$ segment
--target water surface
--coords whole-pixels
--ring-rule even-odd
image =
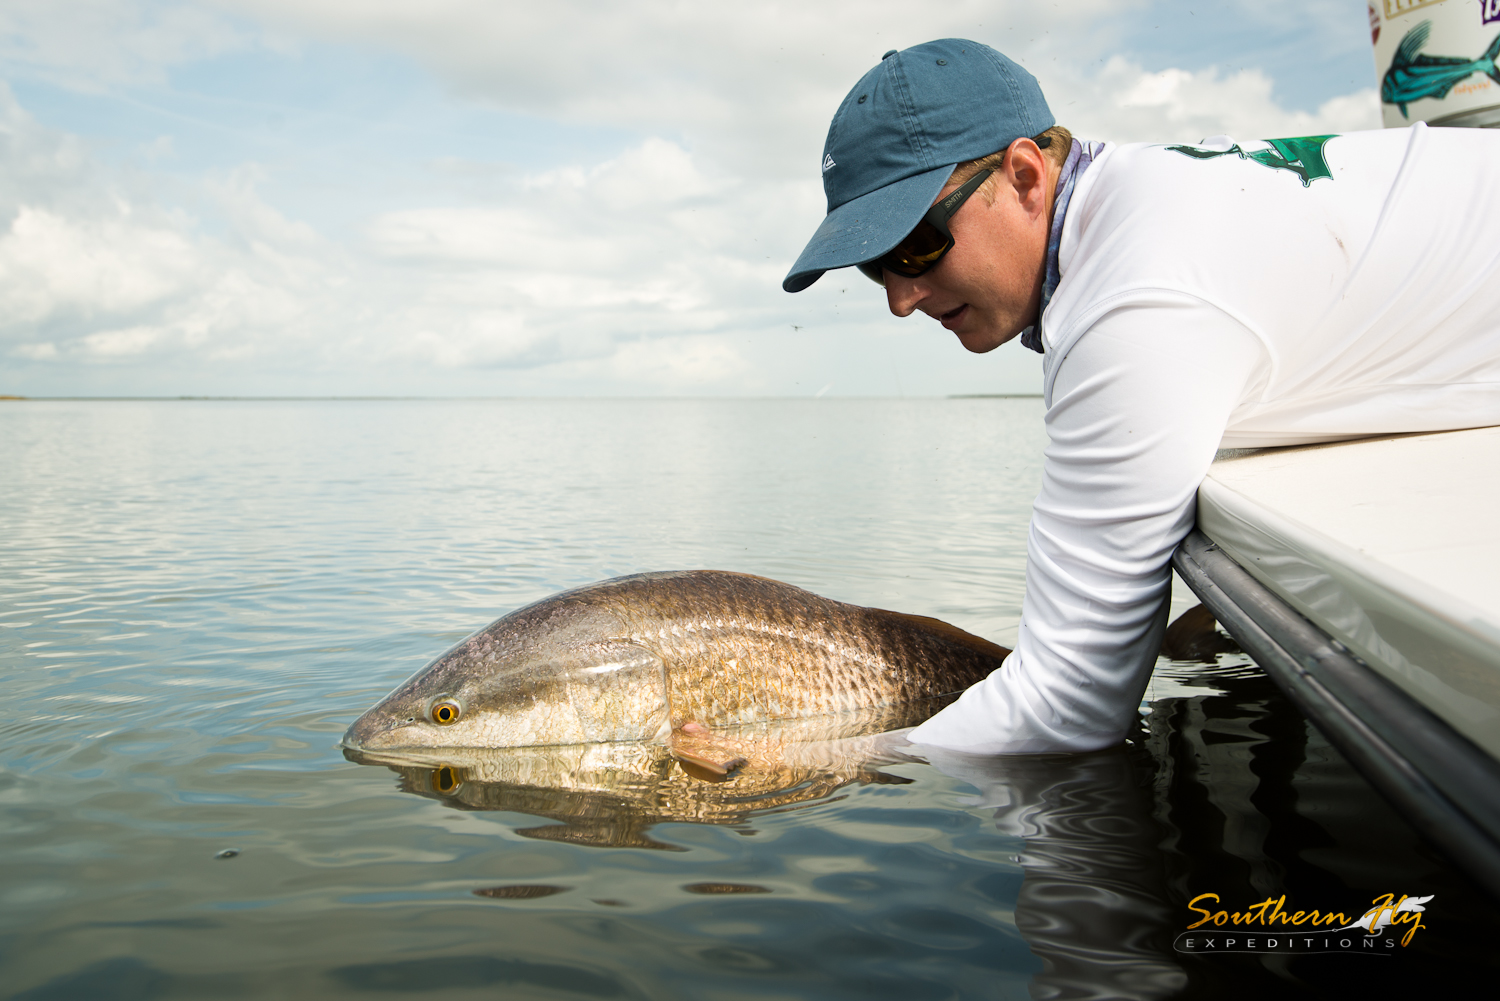
[[[1026,522],[1044,438],[1037,399],[878,401],[29,402],[0,405],[0,656],[6,695],[0,721],[0,995],[21,998],[381,997],[652,998],[904,998],[1336,995],[1362,986],[1429,988],[1467,973],[1489,976],[1496,911],[1403,823],[1241,655],[1210,665],[1160,663],[1129,745],[1097,755],[898,763],[795,804],[722,823],[657,822],[648,833],[661,847],[583,843],[537,832],[561,823],[514,809],[480,809],[382,768],[348,763],[335,744],[352,719],[441,650],[504,612],[564,587],[641,570],[708,567],[765,574],[844,600],[937,616],[1010,646],[1020,613]],[[1192,897],[1210,891],[1241,905],[1284,893],[1308,906],[1362,909],[1377,893],[1435,894],[1424,930],[1398,956],[1194,957],[1171,951]]]

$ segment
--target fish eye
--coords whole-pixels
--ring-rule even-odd
[[[462,770],[448,765],[444,765],[431,772],[430,779],[432,789],[441,794],[452,794],[463,784],[464,776]]]
[[[428,712],[429,718],[435,723],[442,726],[452,725],[458,721],[462,714],[462,706],[455,700],[449,697],[442,697],[433,702]]]

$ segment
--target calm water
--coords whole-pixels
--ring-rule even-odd
[[[1497,912],[1412,833],[1240,655],[1208,665],[1160,663],[1130,745],[1096,756],[899,763],[778,809],[716,823],[658,822],[646,832],[655,846],[582,843],[516,798],[478,809],[417,778],[346,762],[335,742],[352,719],[440,650],[507,610],[567,586],[644,569],[711,567],[767,574],[846,601],[935,615],[1009,645],[1019,616],[1027,511],[1039,481],[1039,400],[924,401],[582,401],[21,403],[0,405],[0,803],[0,995],[18,998],[710,998],[1338,996],[1363,987],[1429,989],[1474,974],[1490,977]],[[1192,897],[1207,891],[1241,907],[1283,893],[1296,905],[1361,912],[1378,893],[1436,895],[1413,943],[1393,956],[1187,957],[1171,951]]]

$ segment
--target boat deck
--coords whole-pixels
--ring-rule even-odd
[[[1390,681],[1491,755],[1500,759],[1500,502],[1500,427],[1228,454],[1215,463],[1199,491],[1198,528],[1259,581]]]

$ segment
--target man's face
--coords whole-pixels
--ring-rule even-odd
[[[982,354],[1011,339],[1036,320],[1044,274],[1052,191],[1057,169],[1029,139],[1013,142],[1004,165],[974,197],[969,198],[948,223],[955,245],[934,268],[914,279],[885,271],[888,305],[893,315],[906,316],[919,309],[953,332],[967,350]],[[940,200],[959,185],[951,183],[937,196]],[[993,190],[993,201],[985,198]]]

